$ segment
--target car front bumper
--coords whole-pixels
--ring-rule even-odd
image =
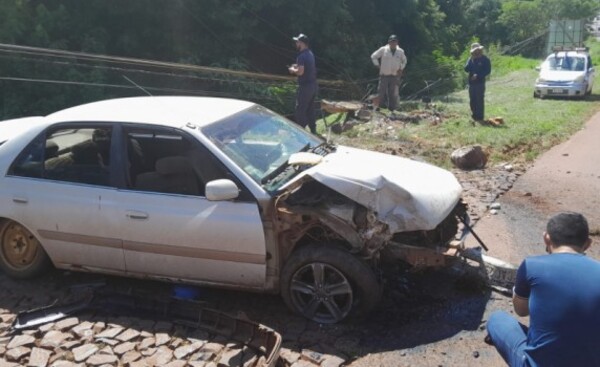
[[[545,96],[578,97],[582,97],[586,94],[587,88],[587,83],[557,83],[545,82],[543,83],[536,83],[534,90],[534,93],[538,96]]]

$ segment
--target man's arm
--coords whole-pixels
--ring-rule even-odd
[[[299,76],[303,75],[304,71],[304,67],[305,61],[304,54],[302,54],[298,56],[297,60],[297,64],[292,65],[289,69],[289,73]]]
[[[464,69],[465,72],[470,72],[471,70],[471,58],[469,58],[466,63]]]
[[[522,317],[529,315],[529,304],[530,288],[529,284],[527,280],[527,275],[526,260],[518,267],[515,283],[513,290],[513,306],[516,314]]]
[[[379,61],[379,59],[383,56],[383,52],[384,48],[382,47],[377,50],[371,55],[371,59],[374,65],[378,67],[380,66]]]
[[[397,73],[398,76],[402,76],[403,75],[403,71],[405,68],[407,63],[407,59],[403,50],[401,48],[400,50],[400,68]]]
[[[520,296],[513,292],[513,305],[515,312],[517,315],[522,317],[529,316],[529,300],[528,298],[524,298]]]
[[[295,75],[299,76],[303,75],[304,71],[304,65],[297,65],[290,67],[290,72]]]
[[[482,78],[484,78],[490,74],[491,72],[491,61],[486,56],[485,60],[484,69],[484,75],[482,75]]]

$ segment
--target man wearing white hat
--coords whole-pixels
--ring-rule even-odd
[[[484,119],[484,105],[485,83],[486,77],[491,73],[491,61],[483,53],[484,47],[478,43],[472,43],[470,51],[471,55],[466,64],[464,70],[469,73],[468,82],[469,80],[469,89],[470,107],[473,120],[481,123]]]
[[[375,51],[371,56],[372,62],[379,70],[379,76],[378,99],[379,103],[384,102],[388,99],[387,105],[388,109],[392,111],[396,109],[398,99],[400,79],[407,64],[407,59],[403,50],[398,45],[398,37],[393,34],[388,38],[388,44]]]

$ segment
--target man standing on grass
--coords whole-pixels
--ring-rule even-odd
[[[469,85],[470,108],[472,113],[472,119],[481,123],[484,119],[484,103],[485,85],[486,77],[491,73],[491,61],[483,53],[484,47],[478,43],[472,43],[470,51],[471,55],[466,64],[464,70],[469,73],[468,79]]]
[[[513,306],[516,314],[523,317],[530,316],[529,328],[519,323],[514,317],[503,311],[497,311],[491,315],[487,324],[488,336],[486,340],[494,345],[509,366],[543,367],[548,366],[600,366],[600,262],[585,256],[585,252],[591,244],[587,220],[580,214],[571,212],[564,212],[554,216],[548,221],[546,231],[543,235],[548,255],[529,257],[524,260],[518,270],[513,295]]]
[[[309,38],[305,35],[301,33],[296,37],[292,37],[296,43],[296,47],[299,53],[295,64],[291,65],[288,69],[291,74],[297,75],[298,85],[295,114],[295,122],[304,128],[308,125],[309,129],[313,134],[317,134],[316,126],[315,109],[314,104],[318,89],[315,58],[309,47]]]
[[[398,39],[396,35],[391,35],[388,39],[388,44],[375,51],[371,56],[372,62],[379,70],[378,103],[377,107],[387,99],[387,106],[390,111],[394,111],[397,107],[399,96],[399,90],[400,80],[403,74],[407,61],[404,51],[398,45]]]

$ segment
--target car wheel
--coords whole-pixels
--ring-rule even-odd
[[[14,221],[6,221],[0,224],[0,269],[10,277],[23,279],[35,277],[44,271],[49,267],[50,262],[48,257],[38,240],[25,227]]]
[[[535,92],[533,92],[533,98],[535,99],[539,98],[539,95]]]
[[[299,249],[292,254],[284,266],[281,276],[281,295],[289,308],[307,318],[319,323],[336,323],[350,316],[354,316],[366,313],[376,306],[381,296],[381,286],[373,270],[364,262],[341,248],[322,245],[308,245]]]

